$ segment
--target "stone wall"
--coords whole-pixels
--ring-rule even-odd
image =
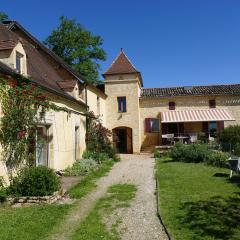
[[[140,134],[139,127],[140,121],[139,123],[140,118],[139,105],[139,90],[140,92],[139,84],[139,80],[137,75],[131,74],[126,75],[117,75],[106,77],[105,82],[105,92],[107,96],[106,103],[106,126],[111,130],[117,127],[128,127],[132,129],[133,149],[133,153],[140,153]],[[126,105],[127,111],[123,113],[118,113],[118,106],[117,97],[122,97],[126,95]]]
[[[160,133],[146,133],[144,127],[145,129],[145,118],[159,118],[160,111],[161,112],[170,110],[168,104],[170,101],[174,101],[176,105],[176,110],[184,110],[205,109],[209,109],[209,99],[216,99],[216,109],[227,109],[230,113],[237,121],[231,122],[225,122],[225,127],[231,125],[240,124],[240,96],[225,95],[227,96],[214,96],[208,95],[210,96],[192,96],[164,98],[144,98],[140,99],[140,123],[141,141],[141,145],[143,148],[150,145],[159,145],[160,139]],[[194,125],[194,129],[198,129],[198,126]],[[190,128],[190,124],[187,126]]]

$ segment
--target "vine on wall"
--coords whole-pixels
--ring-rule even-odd
[[[1,118],[0,141],[2,148],[2,156],[7,168],[9,177],[11,178],[13,171],[17,170],[22,165],[33,166],[35,159],[35,142],[37,126],[39,122],[43,119],[47,110],[52,109],[56,111],[66,111],[66,108],[61,108],[50,102],[41,88],[37,86],[28,79],[24,78],[11,78],[7,79],[0,76],[0,92],[1,110],[2,114]]]

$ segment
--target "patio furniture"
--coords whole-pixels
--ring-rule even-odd
[[[166,136],[167,142],[168,142],[172,145],[176,144],[175,143],[174,138],[174,134],[166,134]]]
[[[228,163],[231,171],[230,172],[230,178],[232,178],[233,172],[236,172],[238,175],[240,172],[240,158],[236,156],[232,156],[228,159]]]
[[[190,141],[192,143],[196,143],[198,139],[197,134],[198,133],[189,133]]]
[[[189,137],[187,136],[178,136],[173,138],[181,142],[181,143],[185,142],[183,141],[189,139]]]

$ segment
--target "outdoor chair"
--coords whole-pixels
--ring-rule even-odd
[[[232,178],[233,172],[237,173],[238,175],[240,172],[240,159],[239,157],[235,157],[233,156],[229,158],[228,161],[229,166],[231,171],[230,172],[230,178]]]
[[[190,140],[191,143],[196,143],[198,139],[197,134],[195,133],[191,133],[189,134]]]
[[[171,145],[175,145],[174,136],[174,134],[167,134],[167,141],[170,142]]]

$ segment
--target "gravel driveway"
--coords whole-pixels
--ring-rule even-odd
[[[106,192],[108,187],[114,184],[123,183],[133,184],[136,185],[137,189],[136,197],[132,202],[130,207],[116,213],[122,220],[119,226],[120,234],[123,240],[166,240],[168,239],[157,216],[155,189],[154,168],[154,158],[147,154],[135,155],[129,155],[121,155],[121,161],[115,164],[107,176],[100,178],[97,182],[97,188],[79,201],[73,210],[62,223],[61,230],[54,233],[49,239],[56,240],[62,240],[69,239],[79,225],[79,221],[83,220],[94,206],[99,198],[103,197]]]
[[[157,215],[156,198],[155,193],[156,187],[156,183],[154,177],[154,158],[147,154],[143,154],[139,155],[121,155],[121,164],[125,167],[124,171],[119,172],[120,176],[121,174],[120,183],[128,183],[136,185],[138,189],[136,196],[130,207],[125,209],[117,214],[122,218],[122,222],[119,227],[121,234],[123,240],[159,240],[163,239],[166,240],[168,239],[158,218]]]

